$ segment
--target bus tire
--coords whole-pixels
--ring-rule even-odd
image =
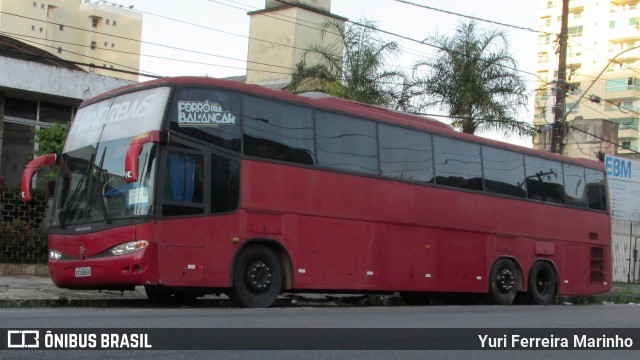
[[[518,278],[519,279],[516,267],[512,261],[504,258],[500,258],[494,263],[491,269],[489,281],[489,295],[490,299],[494,304],[503,305],[508,305],[512,304],[518,292],[519,284]]]
[[[531,304],[550,305],[554,300],[556,288],[556,281],[555,272],[552,266],[547,261],[537,261],[532,267],[529,274],[529,289],[527,295]]]
[[[283,274],[282,267],[275,254],[268,247],[261,245],[255,245],[242,250],[236,259],[233,268],[233,283],[230,291],[229,296],[235,304],[242,307],[257,308],[269,307],[275,302],[282,289],[283,283]]]

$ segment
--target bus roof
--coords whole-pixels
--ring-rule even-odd
[[[108,92],[87,100],[81,104],[81,107],[121,93],[135,91],[139,89],[166,85],[189,86],[209,86],[232,90],[251,95],[305,105],[315,108],[333,111],[384,122],[408,126],[435,134],[491,146],[557,161],[603,170],[605,165],[600,162],[581,158],[572,158],[544,151],[524,147],[469,134],[458,132],[446,124],[431,118],[378,106],[351,101],[318,92],[295,94],[282,90],[276,90],[253,84],[249,84],[228,80],[214,78],[186,76],[182,77],[169,77],[131,85]]]

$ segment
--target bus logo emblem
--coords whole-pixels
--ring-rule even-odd
[[[79,249],[80,258],[83,259],[84,259],[85,254],[86,250],[85,246],[83,245],[85,244],[81,244],[80,248]]]

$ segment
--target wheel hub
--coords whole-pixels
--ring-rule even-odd
[[[270,267],[262,260],[256,260],[248,265],[245,274],[245,281],[249,289],[254,292],[263,292],[267,290],[271,284],[272,280],[272,275]]]
[[[498,288],[501,293],[509,293],[513,288],[515,283],[515,279],[513,273],[509,269],[503,268],[498,272],[497,277],[497,282]]]

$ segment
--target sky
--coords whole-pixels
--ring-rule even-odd
[[[108,2],[128,7],[133,4],[133,10],[143,12],[141,72],[166,76],[188,75],[218,77],[240,76],[245,74],[248,43],[249,17],[246,12],[264,9],[265,0],[112,0]],[[382,30],[418,40],[423,40],[434,34],[453,35],[457,25],[470,20],[464,17],[418,7],[393,0],[331,0],[331,12],[354,21],[371,20]],[[537,28],[539,1],[533,0],[408,0],[414,3],[470,16],[531,29]],[[480,21],[481,28],[502,30],[507,34],[510,44],[510,50],[531,90],[535,88],[535,77],[524,72],[535,74],[536,50],[538,35],[534,32]],[[432,48],[389,35],[383,35],[385,40],[398,42],[403,51],[397,60],[398,66],[407,71],[418,59],[434,55]],[[483,134],[486,136],[530,147],[530,140],[514,138],[505,139],[495,134]],[[532,121],[534,94],[530,97],[530,107],[517,116],[522,119]]]

